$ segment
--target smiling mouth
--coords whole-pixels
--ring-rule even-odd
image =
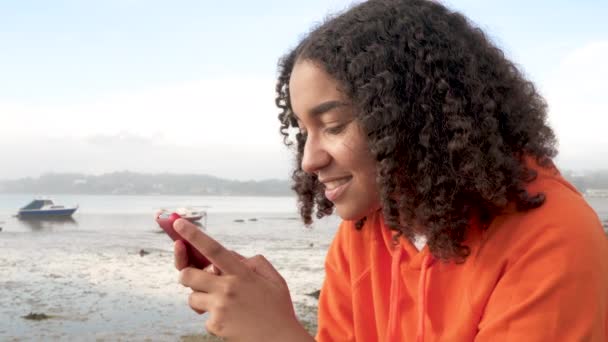
[[[342,193],[347,189],[351,182],[352,176],[345,177],[322,183],[326,186],[325,193],[325,197],[329,200],[333,202],[339,198]]]

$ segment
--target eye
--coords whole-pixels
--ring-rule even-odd
[[[329,134],[333,134],[333,135],[341,133],[344,129],[345,126],[343,125],[338,125],[340,126],[335,126],[326,128],[325,131],[325,132]]]
[[[335,135],[339,134],[343,132],[350,122],[345,123],[326,127],[324,130],[324,132],[328,134]]]

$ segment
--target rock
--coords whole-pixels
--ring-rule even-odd
[[[316,290],[316,291],[306,294],[307,295],[313,297],[317,299],[319,298],[321,290],[320,292],[320,290]]]
[[[34,313],[30,312],[28,315],[24,316],[21,317],[28,320],[36,320],[38,321],[48,319],[52,317],[43,313]]]

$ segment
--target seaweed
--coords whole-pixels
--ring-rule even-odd
[[[54,316],[47,315],[44,313],[37,313],[31,312],[27,315],[21,317],[28,320],[32,320],[39,321],[49,319],[53,317]]]

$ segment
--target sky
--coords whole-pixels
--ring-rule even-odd
[[[95,174],[126,170],[149,173],[165,172],[205,174],[238,180],[287,179],[292,166],[292,153],[282,145],[274,100],[274,89],[278,59],[328,15],[348,7],[353,1],[333,0],[184,1],[124,0],[86,1],[0,0],[0,179],[35,177],[48,172],[69,172]],[[445,0],[445,5],[464,14],[489,35],[536,85],[549,104],[549,120],[558,135],[560,153],[556,161],[562,169],[577,170],[608,168],[608,100],[606,82],[608,75],[608,0],[545,0],[529,1]]]

